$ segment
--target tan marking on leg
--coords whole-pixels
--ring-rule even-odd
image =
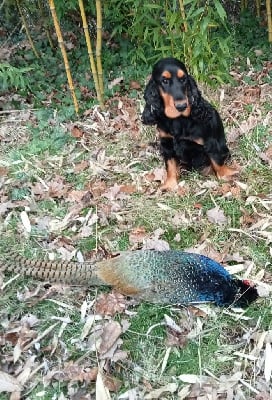
[[[174,190],[177,186],[178,184],[179,172],[179,168],[176,160],[174,159],[171,159],[167,160],[167,176],[165,181],[161,188],[162,191],[170,191]]]
[[[229,167],[225,165],[219,166],[215,161],[211,159],[211,163],[214,170],[219,180],[220,179],[227,179],[230,177],[239,173],[239,171],[231,167]]]
[[[166,138],[173,139],[173,136],[170,134],[158,128],[159,138]]]

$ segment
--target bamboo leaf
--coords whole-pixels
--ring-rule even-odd
[[[222,21],[225,21],[226,17],[227,17],[226,12],[221,3],[219,0],[214,0],[214,4],[216,8],[217,12],[219,16]]]

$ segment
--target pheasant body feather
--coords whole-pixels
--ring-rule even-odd
[[[220,306],[229,305],[235,303],[242,306],[250,303],[258,297],[257,289],[246,282],[235,278],[221,265],[215,261],[202,255],[175,250],[164,251],[146,250],[131,252],[124,252],[115,257],[99,261],[79,263],[75,262],[56,262],[33,260],[27,260],[19,256],[0,262],[0,270],[6,270],[52,281],[64,282],[72,284],[83,284],[87,286],[98,285],[104,285],[111,286],[123,294],[153,303],[166,304],[190,304],[204,302],[213,302]]]
[[[109,283],[109,259],[99,263],[98,276],[112,285],[118,290],[126,294],[125,287],[133,287],[135,296],[146,301],[158,303],[179,304],[183,304],[205,302],[213,302],[219,305],[228,305],[235,301],[240,304],[246,302],[250,294],[254,296],[256,289],[242,284],[241,281],[236,280],[224,267],[215,261],[202,255],[173,250],[167,251],[161,251],[145,250],[147,251],[124,252],[119,256],[110,260],[110,267],[115,272],[119,279],[119,281],[114,280]],[[242,296],[243,290],[243,286],[246,293]]]

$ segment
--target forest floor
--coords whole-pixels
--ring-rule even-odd
[[[33,279],[2,274],[0,278],[0,399],[8,399],[7,392],[12,393],[12,398],[45,399],[102,399],[270,399],[272,395],[272,303],[271,299],[272,269],[272,86],[267,79],[272,69],[272,62],[264,62],[261,70],[256,71],[251,65],[242,73],[235,72],[236,86],[225,86],[217,90],[203,89],[203,95],[216,105],[223,119],[232,156],[232,163],[241,172],[230,181],[219,181],[213,176],[202,176],[197,173],[186,173],[181,176],[178,189],[172,193],[162,193],[159,188],[165,174],[155,129],[142,126],[140,116],[143,106],[142,91],[133,99],[118,93],[108,101],[106,113],[95,107],[85,111],[83,118],[71,123],[49,106],[42,109],[9,110],[1,115],[0,188],[0,250],[2,259],[9,253],[16,252],[28,258],[74,260],[88,259],[97,251],[113,252],[122,250],[153,249],[182,249],[204,254],[220,262],[232,273],[255,282],[260,286],[261,298],[247,309],[221,309],[208,304],[192,307],[175,307],[138,304],[108,289],[41,284]],[[245,83],[245,75],[254,83]]]

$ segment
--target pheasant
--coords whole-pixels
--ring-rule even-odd
[[[257,299],[258,295],[256,287],[246,280],[239,280],[234,277],[220,264],[206,256],[174,250],[165,251],[147,250],[141,250],[132,252],[128,251],[111,258],[98,261],[82,262],[58,262],[34,260],[28,260],[18,255],[9,257],[4,260],[0,261],[0,270],[18,273],[48,281],[61,282],[71,284],[82,284],[86,286],[98,286],[102,285],[111,286],[122,294],[147,302],[159,304],[194,304],[204,302],[212,302],[219,306],[226,306],[234,304],[240,306],[245,306]]]

